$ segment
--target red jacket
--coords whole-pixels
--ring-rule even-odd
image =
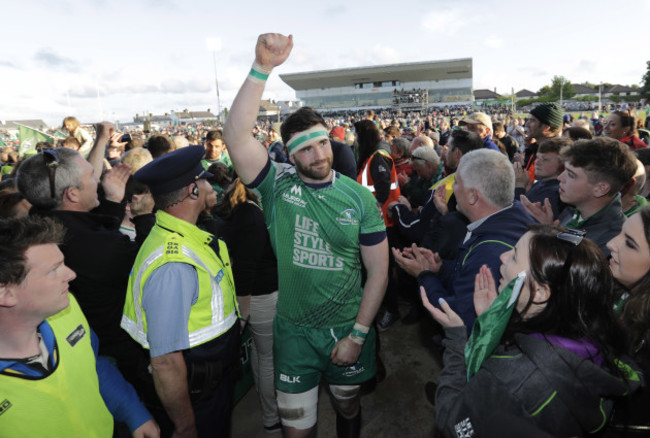
[[[411,166],[410,159],[406,158],[402,158],[394,162],[396,171],[398,175],[401,173],[405,173],[406,175],[410,177],[412,175],[413,171]]]
[[[635,135],[631,135],[618,140],[626,144],[630,147],[630,150],[635,150],[649,147],[637,136]]]

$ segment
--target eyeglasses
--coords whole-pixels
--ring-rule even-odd
[[[567,228],[566,232],[557,233],[556,237],[560,240],[573,244],[574,246],[578,246],[582,241],[586,235],[586,231],[584,230],[575,229],[571,228]]]
[[[59,155],[57,151],[53,149],[44,149],[42,151],[44,160],[49,171],[49,177],[51,198],[54,199],[55,197],[55,182],[56,170],[60,164],[59,159]]]

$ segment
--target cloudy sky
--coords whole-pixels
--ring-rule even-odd
[[[105,0],[19,0],[3,2],[0,38],[0,120],[41,119],[54,126],[67,115],[75,115],[83,122],[106,120],[131,121],[135,113],[161,114],[173,110],[217,110],[213,52],[216,56],[221,107],[229,107],[252,62],[255,41],[259,32],[293,33],[295,46],[290,59],[276,72],[287,73],[358,66],[473,57],[474,89],[487,88],[503,93],[524,88],[535,90],[549,83],[553,75],[563,75],[573,82],[639,84],[650,56],[647,42],[650,19],[650,0],[593,1],[549,0],[543,2],[456,0],[395,0],[307,2],[303,1]],[[273,74],[263,98],[294,99],[294,91]]]

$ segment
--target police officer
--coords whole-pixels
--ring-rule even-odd
[[[155,225],[139,251],[130,276],[122,323],[122,327],[149,353],[155,393],[152,410],[161,427],[161,436],[229,436],[233,380],[229,375],[236,366],[240,344],[240,333],[234,286],[228,253],[225,244],[195,225],[200,212],[204,210],[213,190],[206,178],[213,176],[204,170],[200,162],[205,150],[200,146],[189,146],[162,156],[140,169],[133,178],[148,185],[158,209]]]

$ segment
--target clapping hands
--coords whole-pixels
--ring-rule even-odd
[[[410,247],[406,247],[401,251],[395,248],[392,248],[392,252],[396,262],[399,266],[412,276],[417,277],[421,272],[426,270],[434,272],[439,272],[442,266],[442,260],[438,253],[433,253],[430,249],[419,247],[414,244]]]
[[[478,316],[488,309],[497,297],[497,291],[495,282],[491,272],[487,265],[482,265],[475,278],[474,296],[473,299],[475,311]]]

